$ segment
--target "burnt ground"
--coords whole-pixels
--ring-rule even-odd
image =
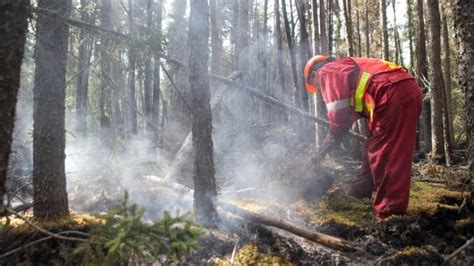
[[[407,215],[391,217],[378,223],[374,218],[369,200],[357,200],[344,195],[350,181],[357,173],[359,164],[341,151],[334,151],[317,169],[308,167],[309,149],[304,151],[295,150],[293,154],[287,154],[274,171],[269,171],[266,177],[252,183],[252,189],[247,190],[249,184],[229,185],[221,179],[219,183],[220,191],[239,191],[235,193],[221,193],[220,200],[252,212],[288,221],[295,225],[348,240],[358,248],[355,252],[348,253],[332,249],[282,230],[243,220],[236,215],[220,209],[220,223],[214,228],[205,230],[199,241],[202,248],[185,257],[179,262],[161,258],[162,264],[214,264],[218,265],[243,264],[351,265],[366,264],[399,265],[441,265],[447,257],[450,265],[474,265],[474,244],[453,256],[449,256],[473,237],[474,231],[472,200],[470,196],[467,170],[461,166],[444,167],[421,162],[414,165],[409,209]],[[0,259],[0,264],[15,264],[19,263],[34,264],[78,264],[78,258],[73,255],[74,244],[56,240],[48,240],[24,250],[13,256]],[[158,203],[147,209],[149,218],[153,218],[157,212],[177,206],[166,204],[172,201],[180,202],[180,207],[189,206],[193,191],[183,186],[173,184],[169,190],[149,178],[146,185],[130,193],[131,198],[139,194],[140,200]],[[119,193],[102,192],[93,197],[72,196],[71,203],[75,211],[98,214],[116,206]],[[45,236],[33,230],[26,230],[0,238],[0,255],[8,251],[44,237]],[[45,227],[54,232],[69,230],[89,231],[90,220],[72,225],[67,223]]]

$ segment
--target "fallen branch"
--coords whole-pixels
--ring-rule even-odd
[[[231,204],[223,202],[218,202],[217,206],[226,211],[250,221],[264,225],[278,228],[299,236],[328,247],[343,251],[354,251],[358,249],[349,242],[333,236],[298,227],[285,220],[277,219],[259,214],[253,213],[237,207]],[[169,195],[174,196],[178,200],[192,202],[192,196],[195,190],[193,190],[173,181],[158,177],[148,176],[148,179],[157,183],[162,191],[166,189],[170,191]]]
[[[0,258],[3,258],[15,253],[23,249],[36,244],[43,242],[52,238],[54,237],[52,236],[48,236],[31,242],[27,244],[14,249],[0,255]],[[57,235],[77,234],[83,232],[73,231],[65,231],[57,233]]]
[[[466,243],[449,255],[444,258],[443,265],[448,265],[449,261],[453,259],[455,257],[462,251],[468,247],[472,244],[474,243],[474,238],[469,239]]]
[[[23,216],[13,210],[9,208],[6,209],[7,214],[11,214],[22,220],[30,226],[38,231],[47,235],[58,239],[71,241],[86,242],[90,240],[80,238],[72,237],[66,237],[59,234],[50,232],[34,224]],[[90,237],[90,235],[86,233],[78,232],[75,233],[83,236]]]
[[[245,210],[230,204],[220,203],[219,205],[225,210],[242,217],[253,222],[261,224],[278,228],[302,237],[312,241],[337,250],[348,252],[356,251],[358,249],[351,243],[343,239],[311,230],[304,228],[298,227],[283,219],[278,219],[266,216]]]

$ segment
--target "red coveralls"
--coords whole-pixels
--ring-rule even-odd
[[[349,130],[353,122],[362,117],[369,118],[369,138],[365,145],[362,167],[360,173],[352,185],[349,194],[358,198],[369,197],[375,192],[372,203],[378,219],[394,214],[405,214],[408,206],[412,163],[415,148],[417,120],[422,108],[422,97],[421,90],[414,78],[402,68],[392,63],[377,59],[365,58],[347,57],[332,61],[321,67],[318,73],[321,83],[321,93],[328,110],[328,118],[330,125],[329,133],[337,142]],[[325,141],[326,145],[330,141],[329,134]]]

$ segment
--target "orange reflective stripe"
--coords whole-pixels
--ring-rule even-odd
[[[354,97],[354,110],[357,112],[362,112],[363,110],[363,98],[367,85],[368,82],[371,75],[369,72],[364,71],[361,75]]]

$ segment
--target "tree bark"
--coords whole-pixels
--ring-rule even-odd
[[[33,208],[34,216],[40,219],[52,219],[67,216],[69,212],[66,188],[65,167],[65,82],[67,59],[68,37],[68,25],[53,16],[38,13],[37,24],[35,54],[34,99],[33,159],[33,186],[34,194],[33,198],[34,204]],[[52,11],[68,17],[71,9],[71,0],[38,0],[38,8]]]
[[[151,119],[153,124],[157,126],[159,125],[160,113],[160,96],[161,92],[160,79],[160,55],[162,48],[161,41],[162,43],[162,20],[163,0],[158,0],[156,4],[156,14],[155,35],[157,38],[155,42],[153,47],[154,53],[154,62],[153,85],[152,115]],[[153,141],[154,145],[158,145],[159,141],[160,131],[156,129],[153,132]],[[161,120],[164,120],[163,116]]]
[[[88,35],[84,29],[80,29],[79,37],[78,60],[77,71],[78,73],[76,83],[76,133],[80,140],[84,140],[87,136],[87,132],[88,128],[87,121],[88,95],[88,80],[89,76],[90,48],[92,47],[88,47]],[[81,12],[80,10],[81,21],[87,22],[89,17],[86,9],[88,4],[88,0],[81,0]]]
[[[443,105],[442,101],[443,97],[444,85],[443,77],[441,69],[440,48],[440,24],[439,5],[438,0],[428,0],[428,9],[430,21],[429,25],[430,27],[430,59],[431,68],[429,80],[431,84],[431,95],[430,99],[432,111],[431,121],[432,135],[432,151],[431,156],[435,160],[442,156],[444,152],[443,129]]]
[[[454,16],[455,34],[458,46],[457,51],[458,75],[459,85],[464,93],[464,101],[467,120],[466,126],[466,130],[468,141],[469,166],[471,177],[471,183],[474,183],[474,100],[474,67],[473,69],[474,55],[474,2],[470,0],[456,0],[454,6]],[[471,185],[471,196],[474,196],[474,186]]]
[[[130,103],[129,110],[129,121],[130,125],[129,127],[131,135],[137,135],[137,111],[136,113],[137,107],[135,82],[136,60],[136,53],[133,41],[136,37],[135,32],[135,28],[133,16],[133,4],[132,0],[128,0],[128,19],[129,33],[131,37],[128,49],[129,69],[129,99]]]
[[[389,50],[388,37],[387,23],[386,6],[386,0],[381,0],[379,1],[380,13],[380,26],[382,33],[382,56],[383,60],[390,60]]]
[[[100,52],[101,60],[101,87],[99,101],[100,140],[104,147],[110,147],[111,141],[111,118],[112,114],[111,101],[111,87],[109,83],[109,78],[111,73],[110,69],[110,59],[111,57],[109,52],[110,48],[110,42],[107,36],[102,36]],[[111,21],[112,4],[111,0],[102,0],[101,13],[101,27],[109,30],[112,28]]]
[[[413,15],[412,0],[407,0],[407,14],[408,18],[407,20],[408,36],[409,46],[410,66],[409,68],[411,72],[412,71],[414,70],[414,61],[413,42],[413,36],[415,36],[413,22]]]
[[[277,49],[276,50],[276,54],[277,76],[277,81],[278,79],[280,87],[285,87],[284,66],[282,53],[283,53],[282,37],[281,28],[280,10],[279,5],[279,0],[275,0],[274,2],[275,24],[275,41]]]
[[[244,80],[248,80],[249,71],[250,63],[250,54],[248,49],[249,45],[249,34],[250,30],[249,23],[249,8],[250,0],[238,0],[239,2],[238,30],[237,37],[236,55],[237,57],[237,70],[242,72],[244,75]]]
[[[354,56],[354,49],[353,45],[354,41],[353,40],[352,21],[351,12],[352,14],[351,1],[352,0],[343,0],[343,9],[345,24],[346,31],[347,49],[348,47],[347,54],[349,56]]]
[[[221,30],[220,26],[222,25],[220,19],[218,8],[217,0],[210,0],[210,12],[211,18],[210,16],[211,24],[211,53],[212,51],[211,60],[211,72],[220,75],[221,73],[221,68],[220,63],[222,59],[222,39],[220,34]]]
[[[210,225],[214,224],[217,214],[215,204],[216,194],[215,171],[213,157],[212,124],[212,116],[210,104],[209,78],[208,75],[208,50],[209,28],[209,8],[207,0],[191,0],[190,24],[188,44],[190,48],[190,55],[189,60],[190,72],[189,81],[193,88],[192,98],[193,104],[192,126],[194,163],[193,174],[193,181],[195,190],[194,195],[194,208],[196,211],[198,220],[206,225]]]
[[[321,50],[322,54],[327,55],[329,55],[328,30],[327,10],[326,7],[325,2],[324,0],[320,0],[320,9],[321,39]],[[330,1],[332,0],[327,0]]]
[[[297,91],[298,85],[298,78],[296,60],[296,52],[294,46],[294,40],[291,31],[289,19],[285,0],[282,0],[282,6],[285,29],[285,30],[288,46],[290,57],[292,75],[293,83],[293,88],[295,88],[296,93]],[[295,104],[300,107],[300,100],[297,93],[297,95],[295,95]]]
[[[316,0],[311,0],[312,13],[313,33],[313,50],[315,55],[321,54],[321,41],[319,21],[318,8],[318,1]]]
[[[6,178],[11,144],[15,118],[15,112],[18,92],[20,84],[20,79],[21,65],[23,57],[28,23],[27,20],[30,14],[30,4],[29,0],[0,0],[0,38],[1,40],[0,45],[0,113],[0,142],[0,215],[5,212],[3,199],[6,192]]]
[[[393,15],[394,29],[394,33],[395,53],[395,62],[399,64],[400,65],[404,65],[403,60],[403,56],[401,50],[401,46],[400,39],[398,31],[398,26],[396,18],[397,17],[396,6],[395,0],[392,1],[392,6],[394,17]]]
[[[418,82],[423,89],[424,99],[421,123],[422,134],[424,142],[424,150],[427,154],[431,149],[431,106],[429,101],[426,96],[429,92],[425,81],[428,77],[428,65],[426,57],[426,42],[424,21],[423,0],[417,0],[417,18],[416,59],[416,73],[418,80]]]
[[[444,82],[446,105],[447,115],[448,121],[443,120],[445,130],[447,130],[450,136],[449,142],[454,145],[453,130],[453,120],[452,103],[451,80],[451,72],[449,35],[447,19],[446,10],[447,1],[443,1],[445,2],[440,5],[441,21],[442,40],[443,60],[443,66]]]
[[[144,115],[147,119],[147,122],[145,124],[145,131],[147,135],[151,137],[153,133],[153,127],[150,123],[152,122],[152,97],[153,93],[152,88],[152,81],[153,83],[151,61],[152,57],[148,56],[145,56],[144,63],[145,64],[144,68]],[[146,5],[146,27],[148,34],[152,35],[152,0],[147,0]],[[146,51],[149,51],[147,47]],[[149,40],[151,38],[146,38]]]
[[[365,51],[366,49],[365,53],[366,57],[370,57],[371,56],[370,49],[370,33],[369,14],[369,7],[368,0],[365,0],[365,45],[366,43]]]

